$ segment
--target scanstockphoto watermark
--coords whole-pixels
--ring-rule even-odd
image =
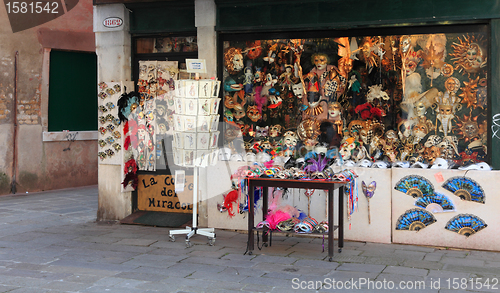
[[[293,290],[339,290],[356,290],[360,289],[377,290],[422,290],[426,288],[426,284],[425,281],[399,281],[397,282],[385,280],[373,280],[369,278],[352,278],[348,280],[336,280],[333,278],[325,278],[321,280],[311,281],[300,280],[299,278],[293,278],[291,286]]]

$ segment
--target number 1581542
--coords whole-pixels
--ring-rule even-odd
[[[56,1],[50,2],[24,2],[10,1],[5,3],[8,15],[9,14],[55,14],[59,13],[58,8],[60,3]]]

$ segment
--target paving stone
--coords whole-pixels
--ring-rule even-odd
[[[472,274],[468,272],[460,272],[448,270],[430,270],[427,276],[428,279],[432,278],[432,279],[436,280],[440,279],[443,283],[446,280],[454,278],[468,278]]]
[[[426,289],[430,289],[430,283],[426,280],[424,276],[411,275],[405,274],[398,274],[386,273],[382,272],[384,273],[379,274],[375,280],[369,280],[375,282],[373,283],[366,282],[367,284],[365,288],[369,288],[368,285],[372,288],[378,289],[380,285],[384,286],[384,283],[387,284],[386,288],[390,289],[407,291],[412,290],[419,290]],[[434,289],[438,290],[439,288]]]
[[[423,261],[435,261],[437,262],[441,260],[443,256],[443,254],[441,253],[427,253],[424,257]]]
[[[353,280],[368,279],[372,280],[376,278],[380,273],[378,272],[371,272],[371,273],[355,271],[340,271],[336,270],[331,272],[326,276],[325,277],[335,281],[348,281]]]
[[[363,256],[359,256],[347,255],[345,256],[341,254],[334,254],[332,260],[336,262],[342,263],[346,262],[347,263],[362,263],[368,258]]]
[[[229,275],[244,276],[260,277],[267,273],[259,269],[251,268],[239,268],[233,267],[231,268],[227,268],[220,272],[220,273]]]
[[[90,287],[90,285],[88,284],[71,282],[61,281],[54,281],[44,286],[43,288],[48,289],[54,290],[65,291],[75,292],[82,291]]]
[[[74,274],[72,275],[67,277],[63,279],[64,281],[71,282],[89,284],[93,284],[104,277],[103,276],[84,274]]]
[[[293,263],[297,261],[297,258],[291,257],[280,257],[267,255],[261,254],[263,255],[259,255],[251,260],[253,262],[257,263],[261,262],[277,264],[289,264]]]
[[[429,261],[409,260],[405,260],[401,266],[407,267],[424,269],[433,270],[438,270],[443,268],[444,264],[437,262]]]
[[[339,263],[320,260],[298,259],[295,263],[293,263],[294,266],[305,267],[323,268],[327,269],[334,270],[339,266]]]
[[[405,259],[394,257],[393,258],[389,257],[367,257],[363,262],[363,263],[368,264],[388,265],[396,266],[404,263]]]
[[[204,264],[211,265],[215,265],[223,267],[227,266],[236,267],[253,267],[256,263],[249,260],[232,261],[227,259],[219,259],[200,257],[189,257],[182,260],[182,263]]]
[[[248,277],[249,276],[245,276],[238,274],[235,273],[231,274],[226,274],[222,272],[217,273],[207,272],[194,272],[194,273],[186,277],[186,278],[190,279],[207,280],[221,282],[239,282],[244,279]]]
[[[397,266],[387,266],[383,271],[382,273],[389,274],[399,274],[404,275],[419,276],[423,277],[427,275],[428,274],[428,270],[422,269],[412,268]]]
[[[484,260],[472,259],[460,258],[444,256],[441,260],[440,262],[446,264],[454,265],[458,265],[470,267],[482,267],[486,264]]]
[[[345,263],[340,265],[340,266],[335,269],[338,271],[350,271],[365,272],[369,273],[374,272],[379,273],[383,271],[384,270],[386,266],[384,265],[377,265],[363,264],[349,263]]]
[[[268,286],[272,288],[274,287],[278,287],[282,288],[289,287],[291,288],[292,283],[291,280],[285,280],[279,279],[267,278],[264,276],[262,277],[248,277],[239,282],[245,284],[252,284],[252,286],[257,285],[263,285]],[[248,290],[248,286],[244,288],[244,290]]]
[[[466,273],[468,272],[473,273],[496,274],[499,272],[498,268],[494,268],[482,267],[483,268],[477,267],[469,267],[461,265],[456,265],[446,264],[443,269],[449,271],[463,272]]]

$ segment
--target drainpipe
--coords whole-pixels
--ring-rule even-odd
[[[11,193],[14,194],[16,193],[16,184],[17,162],[17,92],[18,70],[18,58],[19,54],[17,50],[15,53],[14,71],[15,75],[14,84],[14,105],[13,118],[14,122],[13,139],[13,155],[12,174]]]

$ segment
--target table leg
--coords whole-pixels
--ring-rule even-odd
[[[262,206],[263,206],[262,210],[263,214],[263,219],[261,220],[265,220],[267,216],[268,212],[268,191],[269,187],[262,187],[263,192],[262,193],[262,199],[263,201]],[[263,242],[263,246],[265,242],[267,246],[268,238],[268,233],[263,232],[262,238]]]
[[[339,222],[338,243],[339,251],[340,253],[344,245],[344,185],[343,185],[338,189],[339,195],[339,201],[338,199],[339,205],[338,209],[339,213],[338,216]]]
[[[255,228],[254,221],[254,186],[250,183],[249,182],[248,191],[248,203],[249,207],[248,214],[248,251],[250,255],[253,253],[254,247],[254,226]]]
[[[333,261],[334,247],[334,196],[333,189],[329,189],[328,192],[328,224],[329,228],[328,235],[328,249],[329,261]]]

